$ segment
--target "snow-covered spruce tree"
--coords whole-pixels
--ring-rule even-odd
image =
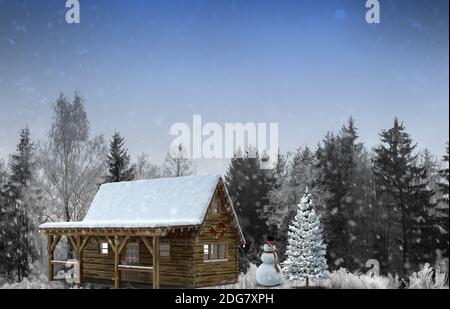
[[[35,164],[34,155],[34,147],[30,137],[30,130],[27,128],[21,130],[20,137],[16,153],[10,156],[10,167],[11,173],[8,179],[5,190],[6,190],[5,221],[0,224],[3,235],[6,239],[3,250],[7,252],[5,261],[7,273],[12,278],[20,282],[28,275],[30,263],[37,259],[37,250],[35,225],[33,220],[37,215],[36,203],[39,194],[33,184],[34,178],[34,168]]]
[[[125,143],[125,139],[116,131],[110,142],[110,146],[109,155],[107,156],[108,170],[108,174],[104,180],[108,183],[127,181],[134,180],[135,176],[135,166],[133,165],[130,166],[130,157],[128,153],[128,150],[124,147]]]
[[[7,195],[5,186],[8,175],[6,165],[3,160],[0,159],[0,277],[6,272],[6,260],[7,256],[6,247],[7,241],[6,236],[6,232],[4,227],[7,222],[6,209],[7,209],[6,205],[6,201]]]
[[[1,159],[0,160],[0,186],[1,188],[6,181],[7,177],[7,171],[5,162]]]
[[[449,195],[449,146],[447,142],[446,153],[443,158],[444,168],[438,172],[441,178],[438,183],[440,195],[441,195],[436,208],[439,234],[439,248],[444,252],[444,256],[448,257],[449,255]]]
[[[408,275],[411,270],[435,258],[433,255],[435,247],[436,231],[433,227],[433,219],[430,211],[434,209],[433,198],[434,192],[429,189],[429,182],[425,167],[417,164],[418,155],[414,152],[417,146],[399,119],[395,118],[393,127],[388,130],[383,130],[381,134],[381,144],[374,149],[375,155],[373,159],[374,173],[377,186],[377,196],[384,198],[376,205],[387,214],[384,219],[387,230],[387,244],[396,243],[396,246],[389,246],[385,256],[381,261],[389,261],[388,269],[399,272],[404,276]]]
[[[314,190],[313,197],[320,197],[321,201],[322,222],[328,243],[327,252],[327,257],[330,267],[334,269],[342,267],[352,270],[360,269],[367,257],[366,245],[373,237],[367,237],[364,228],[368,225],[364,223],[370,214],[370,209],[367,205],[372,205],[372,195],[371,166],[368,154],[363,145],[359,140],[359,136],[355,121],[351,116],[338,134],[328,133],[319,145],[314,160],[316,178],[311,186]]]
[[[320,217],[315,211],[311,196],[307,189],[298,206],[298,212],[292,224],[289,228],[288,237],[289,235],[287,251],[286,250],[287,259],[283,264],[283,273],[288,281],[294,281],[304,279],[306,280],[306,286],[309,286],[309,279],[321,279],[325,278],[327,273],[326,246],[323,242],[323,230],[320,221]]]
[[[314,153],[307,147],[300,147],[292,157],[288,160],[282,157],[279,158],[279,163],[285,165],[284,170],[276,176],[276,182],[268,193],[269,203],[260,214],[261,219],[265,221],[271,234],[275,236],[277,240],[277,248],[280,253],[281,260],[284,260],[287,244],[288,246],[288,232],[289,226],[297,214],[298,204],[306,187],[312,188],[311,193],[314,197],[318,196],[322,198],[326,196],[326,192],[319,192],[320,188],[313,183],[317,180],[317,170],[314,165]]]

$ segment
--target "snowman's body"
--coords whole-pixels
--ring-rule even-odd
[[[282,280],[283,280],[279,265],[277,265],[276,256],[273,245],[267,244],[264,247],[264,252],[261,257],[263,264],[258,267],[256,274],[256,280],[258,284],[269,287],[276,286],[282,284]]]

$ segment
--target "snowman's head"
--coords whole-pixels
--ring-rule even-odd
[[[264,251],[267,252],[274,252],[276,249],[277,248],[273,245],[275,244],[270,243],[266,243],[264,246]]]
[[[272,236],[267,236],[267,238],[266,242],[264,246],[264,251],[269,252],[273,252],[277,249],[276,248],[274,244],[274,237]]]

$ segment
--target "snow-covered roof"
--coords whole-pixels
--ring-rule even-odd
[[[221,180],[221,176],[217,175],[193,176],[114,183],[102,185],[94,199],[84,220],[80,222],[67,222],[47,223],[40,225],[40,229],[88,228],[150,228],[201,225],[205,217],[209,205],[212,199],[217,186]]]

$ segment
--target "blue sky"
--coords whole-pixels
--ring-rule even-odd
[[[78,26],[65,24],[65,0],[18,1],[0,0],[0,157],[6,158],[14,149],[18,131],[22,126],[29,125],[36,140],[46,137],[51,122],[51,106],[60,92],[70,95],[77,90],[85,97],[92,133],[110,136],[117,129],[125,136],[131,153],[148,152],[157,161],[161,161],[172,139],[169,135],[170,126],[176,122],[192,122],[192,114],[202,114],[204,122],[278,122],[280,126],[280,146],[284,152],[305,144],[314,147],[327,131],[336,131],[351,114],[356,119],[362,140],[370,147],[377,143],[380,130],[391,126],[394,115],[399,117],[422,149],[427,147],[440,156],[448,139],[449,119],[449,97],[448,0],[381,0],[381,25],[370,25],[365,22],[365,1],[313,0],[274,1],[264,0],[180,0],[160,1],[138,0],[81,0],[81,22]],[[198,162],[200,172],[225,170],[225,162]]]

